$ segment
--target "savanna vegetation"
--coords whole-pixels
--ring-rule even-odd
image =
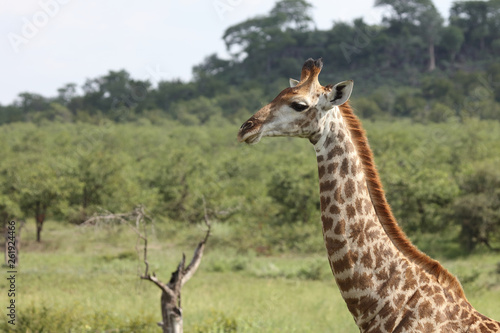
[[[281,0],[267,15],[252,18],[228,28],[223,37],[231,56],[230,60],[211,55],[193,69],[193,81],[163,81],[154,86],[148,81],[136,81],[124,70],[116,70],[89,80],[81,87],[71,83],[62,86],[54,98],[24,91],[13,104],[0,106],[0,222],[27,220],[21,239],[19,327],[23,332],[86,331],[154,332],[159,318],[159,292],[139,282],[134,234],[117,225],[90,229],[79,225],[93,214],[128,212],[141,203],[155,220],[151,262],[166,281],[178,261],[181,251],[190,252],[198,240],[206,202],[207,213],[214,226],[201,269],[184,290],[185,327],[188,332],[277,332],[322,332],[336,326],[341,331],[357,331],[329,273],[321,234],[316,163],[308,140],[286,139],[263,140],[258,146],[241,146],[235,141],[239,125],[286,86],[288,77],[297,77],[304,59],[323,57],[325,66],[319,80],[325,84],[353,78],[356,84],[351,103],[365,126],[388,199],[401,226],[419,248],[445,262],[445,266],[459,276],[472,303],[483,313],[499,319],[498,306],[500,247],[500,93],[500,1],[459,1],[452,6],[446,25],[430,0],[379,0],[375,3],[388,9],[383,21],[372,26],[359,19],[349,22],[335,21],[330,30],[317,30],[309,13],[310,4],[303,0]]]
[[[43,127],[26,122],[1,127],[2,153],[3,158],[0,167],[3,219],[29,218],[36,221],[37,239],[42,239],[44,222],[48,217],[66,223],[79,224],[92,215],[103,211],[126,212],[142,203],[153,215],[169,224],[192,225],[200,222],[203,216],[202,199],[206,198],[208,215],[214,220],[242,228],[227,240],[229,245],[244,248],[262,248],[264,252],[291,250],[309,252],[321,249],[322,244],[307,246],[308,233],[295,235],[294,226],[315,225],[319,220],[319,207],[316,162],[307,140],[279,139],[262,143],[255,147],[240,146],[235,140],[236,127],[224,121],[213,121],[203,126],[187,126],[171,121],[164,121],[154,125],[146,119],[124,124],[47,123]],[[365,122],[389,201],[403,228],[411,235],[450,230],[457,230],[457,246],[468,253],[480,244],[490,247],[498,247],[498,228],[500,172],[497,167],[500,154],[500,123],[475,119],[424,125],[405,120]]]
[[[115,225],[104,228],[84,227],[70,227],[50,219],[45,226],[43,243],[36,242],[36,229],[29,226],[23,232],[23,246],[17,283],[18,293],[17,332],[162,332],[155,323],[161,320],[159,289],[137,276],[144,269],[134,249],[136,237],[127,227]],[[333,280],[324,251],[310,254],[287,251],[278,255],[264,256],[251,249],[237,251],[227,247],[227,239],[234,233],[230,224],[214,223],[203,261],[197,273],[183,288],[183,303],[184,331],[189,333],[278,332],[359,332]],[[485,315],[498,318],[499,255],[477,253],[469,256],[450,259],[440,258],[443,264],[460,278],[470,302]],[[182,228],[172,224],[155,223],[155,232],[150,233],[149,261],[157,276],[166,280],[177,265],[183,251],[190,257],[196,244],[204,235],[204,227]],[[317,224],[310,231],[308,242],[318,244],[322,243],[321,226]],[[446,249],[450,237],[427,236],[438,253],[439,245]],[[0,318],[0,331],[10,332],[12,327]],[[6,293],[0,294],[0,304],[6,304]],[[6,291],[6,281],[1,280],[0,287]]]

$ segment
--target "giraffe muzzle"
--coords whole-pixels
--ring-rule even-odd
[[[259,130],[260,126],[256,126],[257,124],[252,118],[247,121],[243,123],[239,130],[238,135],[238,141],[240,142],[244,142],[248,144],[252,144],[257,143],[260,139],[261,135]]]
[[[246,131],[250,129],[254,126],[254,124],[252,120],[249,120],[242,124],[242,126],[240,128],[240,132],[242,132]]]

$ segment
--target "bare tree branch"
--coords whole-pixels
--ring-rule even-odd
[[[149,274],[147,221],[153,221],[146,213],[145,208],[141,206],[136,207],[132,212],[124,214],[113,214],[109,212],[102,215],[94,215],[83,223],[83,225],[95,225],[101,221],[117,221],[130,227],[137,234],[136,248],[139,258],[141,253],[140,245],[141,241],[143,242],[142,253],[142,257],[145,267],[144,273],[140,275],[140,279],[151,281],[153,283],[162,290],[161,303],[162,315],[163,321],[157,324],[166,332],[178,333],[182,332],[182,327],[181,288],[195,273],[200,265],[206,243],[210,235],[211,227],[208,216],[205,199],[203,197],[204,211],[204,220],[207,230],[204,238],[199,243],[196,248],[192,259],[188,266],[185,268],[186,258],[183,253],[182,259],[178,265],[177,270],[172,273],[170,280],[167,284],[163,283],[154,273]]]
[[[164,292],[170,295],[170,297],[175,298],[176,295],[175,294],[168,286],[163,283],[154,275],[149,275],[145,276],[142,276],[139,278],[153,282],[156,285]]]
[[[194,275],[200,264],[203,254],[204,248],[210,234],[211,229],[211,225],[209,221],[207,211],[205,199],[206,198],[202,197],[203,201],[204,209],[204,220],[206,227],[207,225],[207,230],[204,239],[200,242],[195,250],[193,257],[190,263],[185,270],[184,276],[183,277],[181,287]]]

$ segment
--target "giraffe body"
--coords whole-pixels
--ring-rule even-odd
[[[255,144],[264,136],[295,136],[308,138],[314,146],[318,165],[321,213],[324,239],[331,269],[343,298],[361,332],[500,332],[500,323],[481,315],[468,302],[458,281],[438,263],[417,250],[408,240],[395,221],[383,193],[364,132],[347,102],[352,90],[352,81],[346,81],[333,86],[322,87],[316,79],[322,67],[321,60],[314,61],[310,59],[304,64],[300,81],[290,81],[292,87],[284,90],[269,104],[261,109],[242,126],[238,135],[239,140]]]

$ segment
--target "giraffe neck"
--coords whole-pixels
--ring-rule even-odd
[[[402,265],[401,255],[394,246],[381,225],[371,200],[361,163],[350,134],[337,108],[327,113],[322,132],[314,145],[317,157],[320,188],[321,217],[323,226],[323,234],[331,268],[341,293],[358,326],[370,321],[384,307],[384,302],[380,302],[380,286],[390,280],[389,274],[377,276],[376,267],[380,272],[386,267],[388,273],[393,265],[392,270]]]
[[[478,313],[467,301],[461,288],[457,287],[458,282],[441,267],[436,272],[429,268],[438,264],[430,259],[422,260],[418,251],[409,243],[405,243],[407,248],[402,247],[404,240],[393,238],[401,236],[397,226],[384,226],[383,218],[377,214],[378,209],[376,193],[372,198],[370,183],[372,178],[366,176],[366,157],[359,155],[352,136],[360,134],[350,130],[337,106],[327,113],[321,121],[321,131],[311,139],[316,151],[320,186],[321,216],[325,243],[331,268],[337,284],[350,312],[361,332],[373,331],[382,332],[405,331],[432,332],[436,331],[451,332],[500,332],[500,323],[485,317]]]

